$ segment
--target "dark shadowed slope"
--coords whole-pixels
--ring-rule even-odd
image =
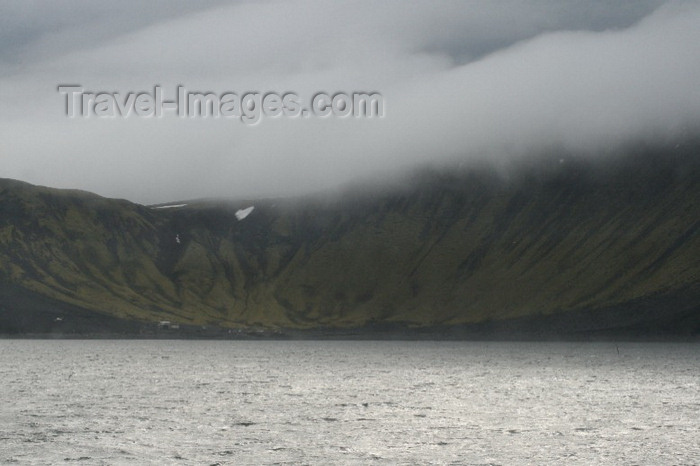
[[[496,169],[489,164],[456,170],[424,170],[395,189],[353,190],[327,197],[237,202],[194,202],[181,207],[155,209],[81,192],[42,188],[11,180],[0,180],[0,332],[46,331],[56,316],[80,329],[133,328],[128,320],[147,321],[169,320],[183,324],[303,329],[371,327],[460,329],[484,334],[524,332],[537,335],[595,332],[637,331],[646,333],[697,334],[700,330],[700,152],[695,144],[668,148],[631,150],[628,155],[600,159],[566,156],[542,157]],[[250,205],[256,208],[240,221],[235,212]]]

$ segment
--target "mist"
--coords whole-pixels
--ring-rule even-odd
[[[553,6],[548,2],[356,2],[348,4],[309,1],[172,3],[90,2],[89,6],[65,1],[43,6],[18,2],[0,6],[0,176],[56,187],[76,188],[146,204],[202,197],[247,197],[296,195],[330,188],[355,180],[388,176],[417,166],[487,158],[522,157],[553,147],[599,156],[633,140],[678,140],[697,134],[700,124],[700,4],[696,2],[662,2],[571,1]],[[164,117],[160,118],[66,118],[65,99],[56,86],[78,83],[88,91],[121,93],[151,91],[158,84],[171,96],[178,85],[200,92],[294,92],[304,100],[318,92],[377,92],[384,98],[383,118],[264,118],[253,126],[234,119]]]

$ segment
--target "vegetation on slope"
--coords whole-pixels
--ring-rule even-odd
[[[52,305],[124,319],[143,321],[167,320],[194,325],[309,329],[393,324],[406,327],[449,326],[565,316],[606,315],[605,325],[652,325],[659,313],[697,332],[700,312],[700,174],[696,144],[674,148],[638,150],[629,155],[610,158],[545,157],[499,168],[488,164],[457,170],[423,170],[395,189],[353,190],[327,197],[239,202],[195,202],[179,208],[156,209],[82,192],[42,188],[11,180],[0,180],[0,292],[0,326],[11,316]],[[235,218],[236,210],[254,205],[256,209],[242,221]],[[648,303],[661,311],[650,314],[639,311]],[[614,318],[624,308],[625,319]]]

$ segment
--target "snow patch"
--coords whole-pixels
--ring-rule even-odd
[[[250,207],[243,209],[239,209],[235,214],[236,218],[240,221],[244,219],[254,210],[254,206],[250,206]]]
[[[153,209],[159,209],[174,208],[178,208],[183,207],[188,205],[186,204],[174,204],[170,205],[167,205],[150,207]]]

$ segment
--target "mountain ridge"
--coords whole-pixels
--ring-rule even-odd
[[[64,324],[80,313],[109,321],[109,325],[84,327],[131,330],[137,325],[165,320],[193,326],[210,326],[237,330],[255,328],[300,331],[387,328],[410,330],[439,329],[477,334],[574,334],[582,332],[657,331],[680,335],[700,333],[700,182],[699,144],[690,143],[677,147],[644,148],[605,159],[556,154],[500,166],[492,163],[418,171],[389,187],[351,187],[332,195],[250,201],[182,201],[186,207],[159,209],[78,191],[38,187],[0,178],[0,292],[0,333],[24,333],[47,328],[46,317],[18,319],[16,315],[42,315],[38,310],[59,306]],[[248,218],[237,220],[236,210],[255,205]]]

